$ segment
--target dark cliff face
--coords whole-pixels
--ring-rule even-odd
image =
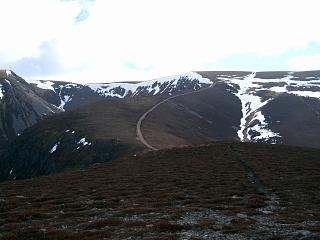
[[[0,122],[0,150],[4,148],[7,143],[11,141],[26,128],[31,126],[46,116],[48,116],[60,112],[60,110],[37,95],[26,81],[14,73],[8,70],[1,70],[0,73]]]

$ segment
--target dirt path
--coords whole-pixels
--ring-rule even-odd
[[[215,86],[216,84],[220,82],[221,81],[216,81],[218,82],[215,82],[208,87],[206,88],[202,88],[196,91],[189,92],[177,95],[172,96],[165,99],[156,104],[148,110],[139,118],[137,123],[136,126],[136,134],[139,141],[143,143],[146,147],[152,150],[158,150],[158,149],[147,142],[143,136],[142,132],[141,131],[141,126],[143,121],[147,116],[147,115],[153,111],[162,104],[172,99],[177,98],[181,96],[189,95],[204,91]]]

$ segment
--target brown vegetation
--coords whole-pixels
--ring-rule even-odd
[[[102,164],[97,164],[85,171],[73,171],[29,180],[0,183],[0,239],[125,239],[129,237],[133,239],[220,239],[296,239],[300,236],[319,238],[319,215],[320,177],[319,150],[305,149],[290,147],[254,144],[222,143],[217,142],[206,146],[156,151],[143,154]],[[248,176],[248,172],[241,162],[243,158],[251,167],[267,190],[266,194],[261,192],[258,185]]]

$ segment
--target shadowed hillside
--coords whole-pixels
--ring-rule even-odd
[[[154,146],[158,148],[166,148],[196,144],[200,144],[215,140],[239,140],[237,134],[238,127],[241,114],[240,102],[229,90],[228,86],[224,83],[220,82],[213,87],[203,91],[189,95],[181,96],[173,99],[161,105],[147,117],[142,128],[146,139]]]
[[[24,131],[22,135],[16,138],[1,158],[0,165],[0,179],[20,179],[43,175],[63,170],[69,168],[82,168],[94,163],[114,159],[127,154],[141,150],[145,147],[136,139],[136,122],[140,115],[159,100],[159,97],[149,98],[136,98],[121,100],[106,100],[92,104],[92,105],[56,115],[43,121]]]
[[[33,125],[38,122],[46,116],[59,112],[61,111],[56,107],[47,102],[39,96],[37,94],[27,82],[17,75],[9,70],[0,70],[0,152],[18,135],[22,133],[24,129]]]

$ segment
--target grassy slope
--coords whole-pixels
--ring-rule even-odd
[[[104,139],[117,138],[119,141],[131,144],[139,144],[135,138],[136,123],[139,116],[149,108],[159,101],[162,98],[158,97],[147,98],[141,97],[134,98],[105,100],[58,115],[48,119],[37,126],[36,129],[42,128],[50,130],[60,129],[58,130],[73,129],[85,132],[90,138],[99,139]]]
[[[49,174],[69,168],[83,168],[93,163],[110,160],[145,148],[140,142],[136,140],[136,122],[139,116],[151,106],[160,100],[157,96],[153,98],[132,98],[124,100],[106,100],[48,118],[28,129],[19,137],[15,139],[11,146],[2,158],[0,165],[0,179],[20,179]],[[77,144],[82,138],[87,138],[85,140],[93,144],[84,146]],[[59,145],[53,154],[49,152],[58,141]]]
[[[307,149],[283,146],[218,142],[210,145],[158,151],[93,166],[85,171],[76,171],[22,181],[0,183],[0,239],[40,238],[45,239],[122,239],[129,237],[136,239],[222,239],[298,239],[303,236],[307,239],[318,239],[320,231],[320,216],[318,200],[320,196],[320,174],[319,150]],[[252,181],[252,172],[265,189],[265,193],[261,191],[257,182]]]
[[[216,86],[205,91],[173,99],[165,103],[148,115],[142,125],[142,131],[150,144],[158,148],[163,148],[174,147],[193,144],[200,144],[215,140],[231,140],[237,138],[237,130],[240,124],[241,112],[241,103],[233,94],[228,91],[227,85],[219,82]]]
[[[281,141],[287,144],[320,148],[320,143],[319,139],[320,131],[320,101],[315,98],[304,98],[286,94],[278,97],[262,108],[263,113],[270,117],[269,121],[271,120],[270,128],[275,132],[280,132],[282,137]]]

